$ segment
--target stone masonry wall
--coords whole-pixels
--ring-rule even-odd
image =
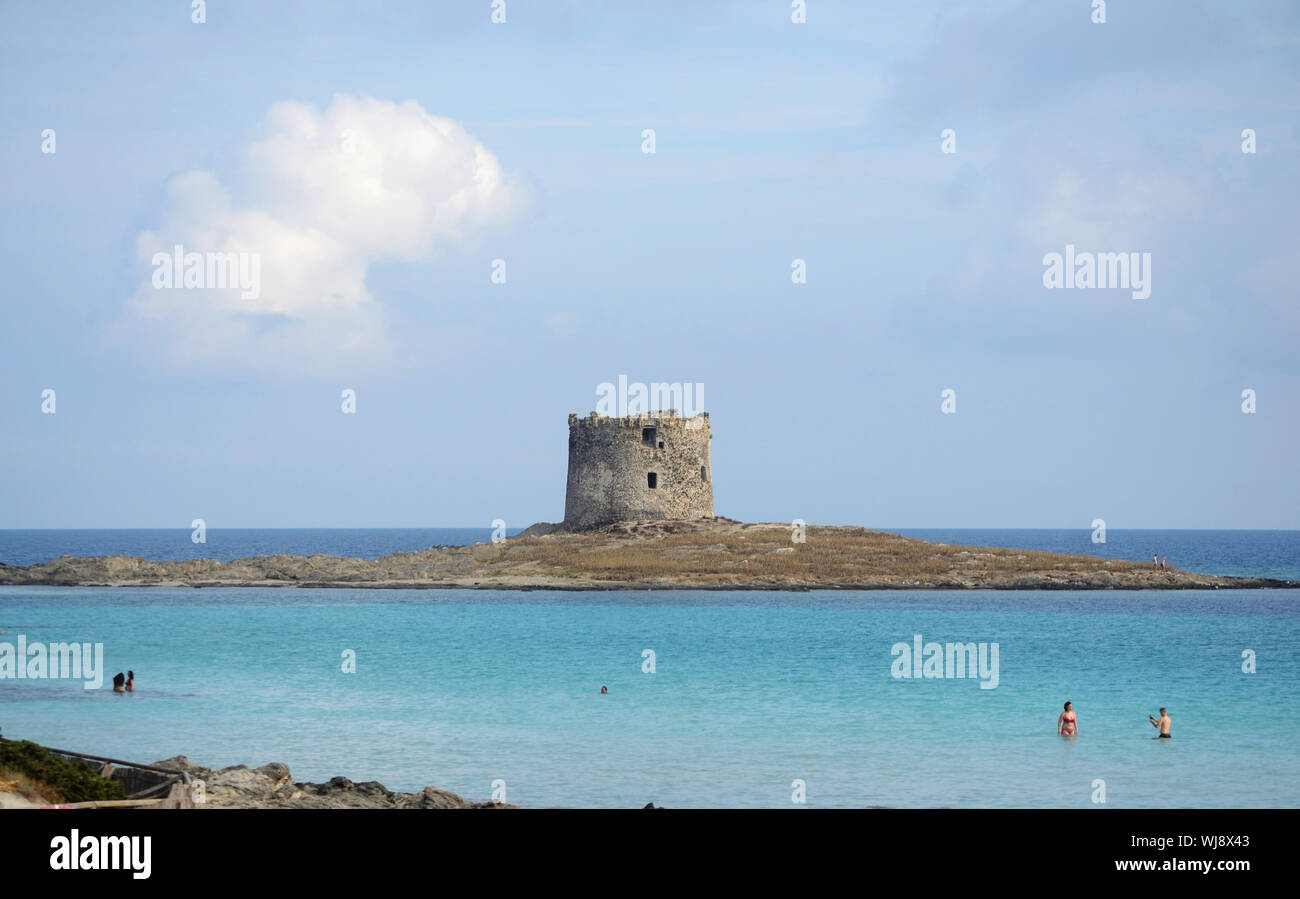
[[[683,419],[671,410],[621,418],[603,417],[593,413],[585,418],[570,414],[568,472],[564,526],[571,530],[583,530],[619,521],[646,519],[687,519],[710,518],[714,515],[710,458],[711,435],[708,414]]]

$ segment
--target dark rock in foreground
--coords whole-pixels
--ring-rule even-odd
[[[324,784],[293,782],[289,767],[282,763],[270,763],[254,770],[242,765],[216,770],[192,763],[184,756],[177,757],[154,763],[156,767],[188,773],[193,780],[202,781],[206,800],[196,808],[335,808],[362,809],[454,809],[515,808],[502,803],[469,801],[454,793],[428,786],[415,794],[390,791],[378,782],[355,783],[344,777],[336,777]]]

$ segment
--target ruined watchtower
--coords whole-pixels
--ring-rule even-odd
[[[589,529],[614,522],[643,519],[693,519],[714,517],[710,460],[711,435],[708,413],[688,418],[679,417],[674,409],[625,417],[604,417],[592,412],[586,419],[569,414],[568,471],[564,525],[569,530]]]

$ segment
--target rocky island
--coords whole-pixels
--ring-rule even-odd
[[[785,523],[742,523],[721,517],[689,520],[648,520],[619,522],[575,532],[556,525],[536,525],[502,542],[440,547],[367,559],[320,555],[274,555],[232,560],[152,561],[132,556],[64,557],[25,568],[0,564],[0,585],[139,587],[292,587],[568,590],[654,590],[975,589],[1032,590],[1298,588],[1300,583],[1267,578],[1227,577],[1157,569],[1146,563],[1026,550],[978,548],[924,541],[857,527],[808,526],[802,535]]]
[[[620,416],[570,414],[565,516],[559,524],[537,524],[509,539],[466,546],[444,546],[368,559],[322,555],[273,555],[231,560],[154,561],[129,556],[64,557],[26,567],[0,564],[0,585],[218,587],[296,587],[566,590],[634,590],[995,589],[1006,590],[1187,589],[1300,587],[1300,583],[1262,578],[1213,576],[1156,568],[1147,563],[1026,550],[977,548],[924,541],[857,527],[806,527],[801,523],[744,523],[714,515],[711,457],[712,426],[708,412],[685,417],[670,409]]]

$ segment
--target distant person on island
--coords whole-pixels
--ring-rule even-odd
[[[1159,569],[1158,554],[1153,554],[1153,569]]]
[[[608,693],[608,689],[607,686],[602,685],[600,693],[603,695]]]
[[[1167,556],[1161,558],[1160,563],[1160,570],[1167,570]]]
[[[127,692],[134,692],[134,672],[130,669],[127,674],[127,679],[125,687]]]
[[[1149,716],[1149,720],[1153,727],[1159,728],[1158,738],[1171,739],[1171,728],[1172,722],[1167,712],[1167,708],[1160,708],[1160,718],[1157,720],[1154,716]]]
[[[1064,703],[1064,710],[1058,718],[1058,734],[1065,736],[1074,736],[1078,734],[1077,717],[1072,709],[1072,703],[1068,701]]]
[[[124,688],[125,676],[120,672],[113,676],[113,692],[118,693],[124,692]]]

